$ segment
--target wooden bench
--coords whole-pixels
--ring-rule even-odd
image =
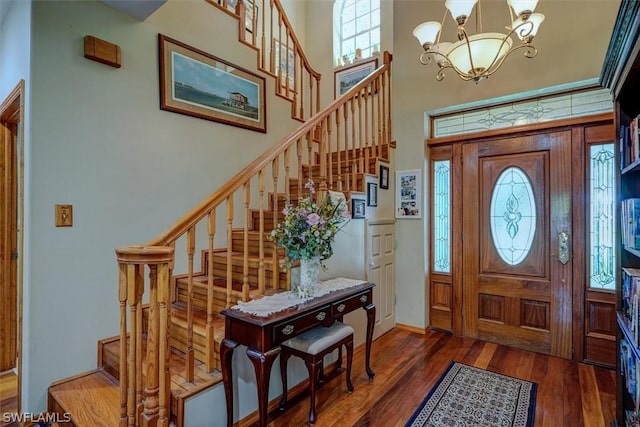
[[[341,351],[343,344],[346,348],[347,357],[346,376],[347,390],[351,393],[354,389],[351,379],[351,371],[353,355],[353,327],[337,321],[329,327],[318,326],[281,344],[280,365],[283,389],[282,398],[280,404],[280,409],[284,409],[287,399],[287,362],[292,354],[303,359],[309,373],[310,393],[310,400],[309,421],[312,425],[316,421],[315,404],[316,389],[318,382],[323,381],[323,362],[324,356],[338,349],[339,357],[336,365],[339,373],[341,362]]]

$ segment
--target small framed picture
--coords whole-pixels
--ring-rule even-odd
[[[352,197],[351,204],[352,202],[352,209],[351,211],[353,219],[362,219],[366,217],[366,202],[364,198],[358,198]]]
[[[396,171],[396,179],[395,183],[396,191],[396,218],[408,218],[417,219],[422,218],[422,204],[421,181],[421,171],[418,169],[414,170]]]
[[[378,185],[375,183],[367,183],[367,205],[373,207],[377,206],[377,189]]]
[[[379,185],[381,189],[388,189],[389,187],[389,170],[388,166],[380,165],[379,172]]]

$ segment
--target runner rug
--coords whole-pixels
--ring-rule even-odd
[[[404,427],[476,426],[497,427],[532,427],[534,420],[537,384],[527,381],[473,367],[457,362],[452,362]]]

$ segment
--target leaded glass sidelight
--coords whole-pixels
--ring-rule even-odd
[[[591,288],[614,290],[615,286],[615,216],[614,212],[615,200],[615,167],[614,144],[590,145],[590,187],[589,192],[590,208],[590,235],[589,258],[590,262],[589,275],[589,284]]]
[[[502,172],[497,180],[492,193],[490,209],[490,222],[493,242],[500,257],[504,262],[512,266],[521,263],[527,256],[531,248],[536,229],[536,210],[533,189],[529,179],[523,170],[517,167],[509,167]]]
[[[433,220],[434,224],[433,241],[433,258],[434,260],[433,271],[449,273],[451,270],[451,252],[450,229],[451,208],[450,201],[451,187],[450,160],[433,161]]]

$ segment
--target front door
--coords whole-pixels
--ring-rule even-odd
[[[512,138],[500,138],[465,144],[463,150],[463,328],[465,336],[571,359],[572,298],[571,255],[571,132],[566,130]]]

